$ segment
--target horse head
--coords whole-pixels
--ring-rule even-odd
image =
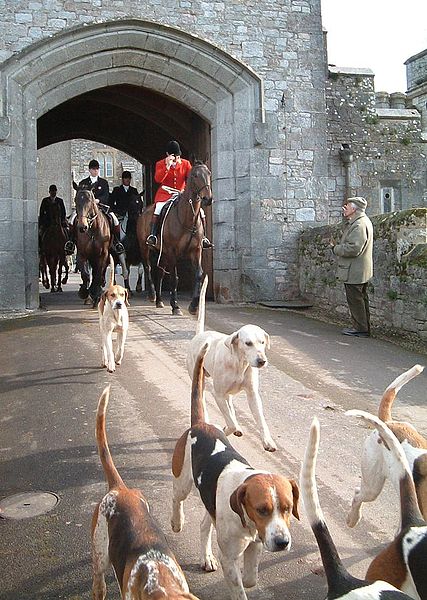
[[[94,195],[89,189],[82,187],[77,190],[75,198],[75,203],[77,215],[77,224],[78,228],[81,233],[87,232],[94,220],[98,215],[98,209]]]
[[[213,200],[211,186],[211,173],[206,164],[200,161],[196,161],[193,166],[189,177],[188,186],[191,192],[194,193],[201,202],[201,206],[209,206]]]

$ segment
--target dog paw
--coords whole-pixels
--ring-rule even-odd
[[[121,365],[122,361],[121,359],[116,359],[115,362],[116,365]]]
[[[213,572],[217,570],[218,568],[218,564],[216,558],[212,555],[208,555],[202,559],[201,564],[202,569],[207,572]]]
[[[171,526],[172,530],[174,533],[178,533],[182,531],[183,525],[183,519],[180,518],[176,519],[173,517],[172,516],[171,522]]]
[[[263,446],[266,451],[271,452],[275,452],[277,449],[277,447],[273,440],[271,438],[268,440],[263,440]]]
[[[356,511],[352,509],[349,513],[347,517],[346,522],[348,527],[353,528],[358,524],[361,518],[361,515],[359,511]]]
[[[247,588],[251,588],[256,586],[257,584],[257,579],[258,579],[256,575],[248,577],[243,576],[242,582],[244,587]]]
[[[107,368],[108,372],[113,373],[115,370],[115,366],[111,367],[111,366]]]

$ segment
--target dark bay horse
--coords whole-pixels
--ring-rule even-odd
[[[132,294],[129,279],[131,266],[138,266],[138,278],[136,284],[136,292],[142,292],[142,278],[143,272],[142,259],[139,246],[136,229],[136,225],[138,218],[142,212],[143,208],[143,202],[140,194],[133,194],[130,199],[127,214],[127,218],[123,236],[120,237],[125,249],[125,253],[117,258],[113,255],[115,262],[120,262],[122,269],[122,273],[124,281],[124,286],[128,291],[130,297]],[[119,259],[124,256],[124,261]],[[121,223],[121,228],[123,227],[123,223]]]
[[[75,198],[75,204],[77,213],[76,222],[77,265],[81,273],[82,283],[78,293],[80,298],[84,299],[91,298],[94,308],[98,303],[102,293],[102,286],[105,280],[105,273],[109,260],[109,251],[111,240],[110,224],[107,217],[99,207],[92,192],[87,189],[78,189]],[[92,279],[90,283],[90,274],[88,265],[90,265],[92,273]]]
[[[44,228],[40,235],[40,268],[42,276],[42,282],[46,290],[50,288],[51,292],[62,292],[62,284],[65,285],[68,280],[68,265],[65,254],[64,245],[68,238],[61,221],[61,207],[55,202],[47,204],[48,226]],[[62,278],[62,273],[63,269],[65,273],[64,278]],[[47,274],[49,269],[50,283]]]
[[[204,163],[196,161],[189,175],[185,190],[178,197],[166,210],[166,214],[159,229],[158,242],[156,249],[147,245],[146,240],[150,230],[150,224],[154,209],[153,204],[144,210],[137,222],[137,233],[141,254],[149,285],[150,299],[156,302],[156,306],[160,308],[164,306],[161,295],[162,282],[165,273],[169,273],[170,287],[170,302],[172,309],[172,314],[181,316],[182,312],[177,302],[177,287],[178,283],[177,268],[177,261],[181,258],[189,258],[195,271],[195,280],[192,298],[188,309],[191,314],[196,314],[199,302],[202,274],[202,240],[204,233],[199,213],[201,205],[206,206],[212,204],[211,174],[208,168]],[[154,269],[155,279],[153,284],[150,253],[155,256],[158,268]]]

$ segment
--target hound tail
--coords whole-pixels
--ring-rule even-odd
[[[208,276],[206,274],[201,288],[200,295],[198,312],[198,316],[196,330],[196,335],[204,331],[205,325],[205,305],[206,291],[208,283]]]
[[[111,254],[109,255],[110,275],[110,280],[109,287],[111,287],[114,285],[115,281],[115,267],[114,260]]]
[[[110,393],[110,384],[104,390],[99,400],[98,405],[96,419],[96,436],[98,448],[98,451],[107,481],[109,490],[120,487],[125,485],[114,464],[109,448],[106,435],[105,419]]]
[[[397,438],[387,425],[379,418],[367,412],[358,410],[348,410],[345,415],[358,417],[376,428],[381,440],[388,451],[390,451],[394,458],[393,463],[394,467],[391,475],[399,485],[400,493],[402,528],[411,525],[415,522],[423,519],[419,509],[413,478],[407,459],[402,447]],[[404,385],[405,382],[400,385]]]
[[[423,371],[424,367],[418,364],[417,364],[398,377],[387,387],[381,400],[378,412],[378,417],[385,422],[392,421],[392,417],[391,412],[394,401],[398,393],[403,386]]]
[[[191,405],[191,427],[201,424],[206,422],[204,403],[204,370],[203,366],[205,357],[210,345],[207,341],[201,348],[196,360],[194,368],[192,382]]]
[[[300,487],[307,517],[318,544],[328,584],[329,590],[333,589],[340,579],[348,579],[349,575],[342,563],[325,521],[324,516],[319,501],[315,474],[320,435],[320,427],[318,419],[314,417],[311,427],[300,475]]]

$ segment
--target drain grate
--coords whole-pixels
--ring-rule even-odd
[[[22,519],[36,516],[47,513],[55,507],[59,501],[59,497],[52,492],[29,492],[16,494],[5,498],[0,501],[0,517],[7,519]]]

